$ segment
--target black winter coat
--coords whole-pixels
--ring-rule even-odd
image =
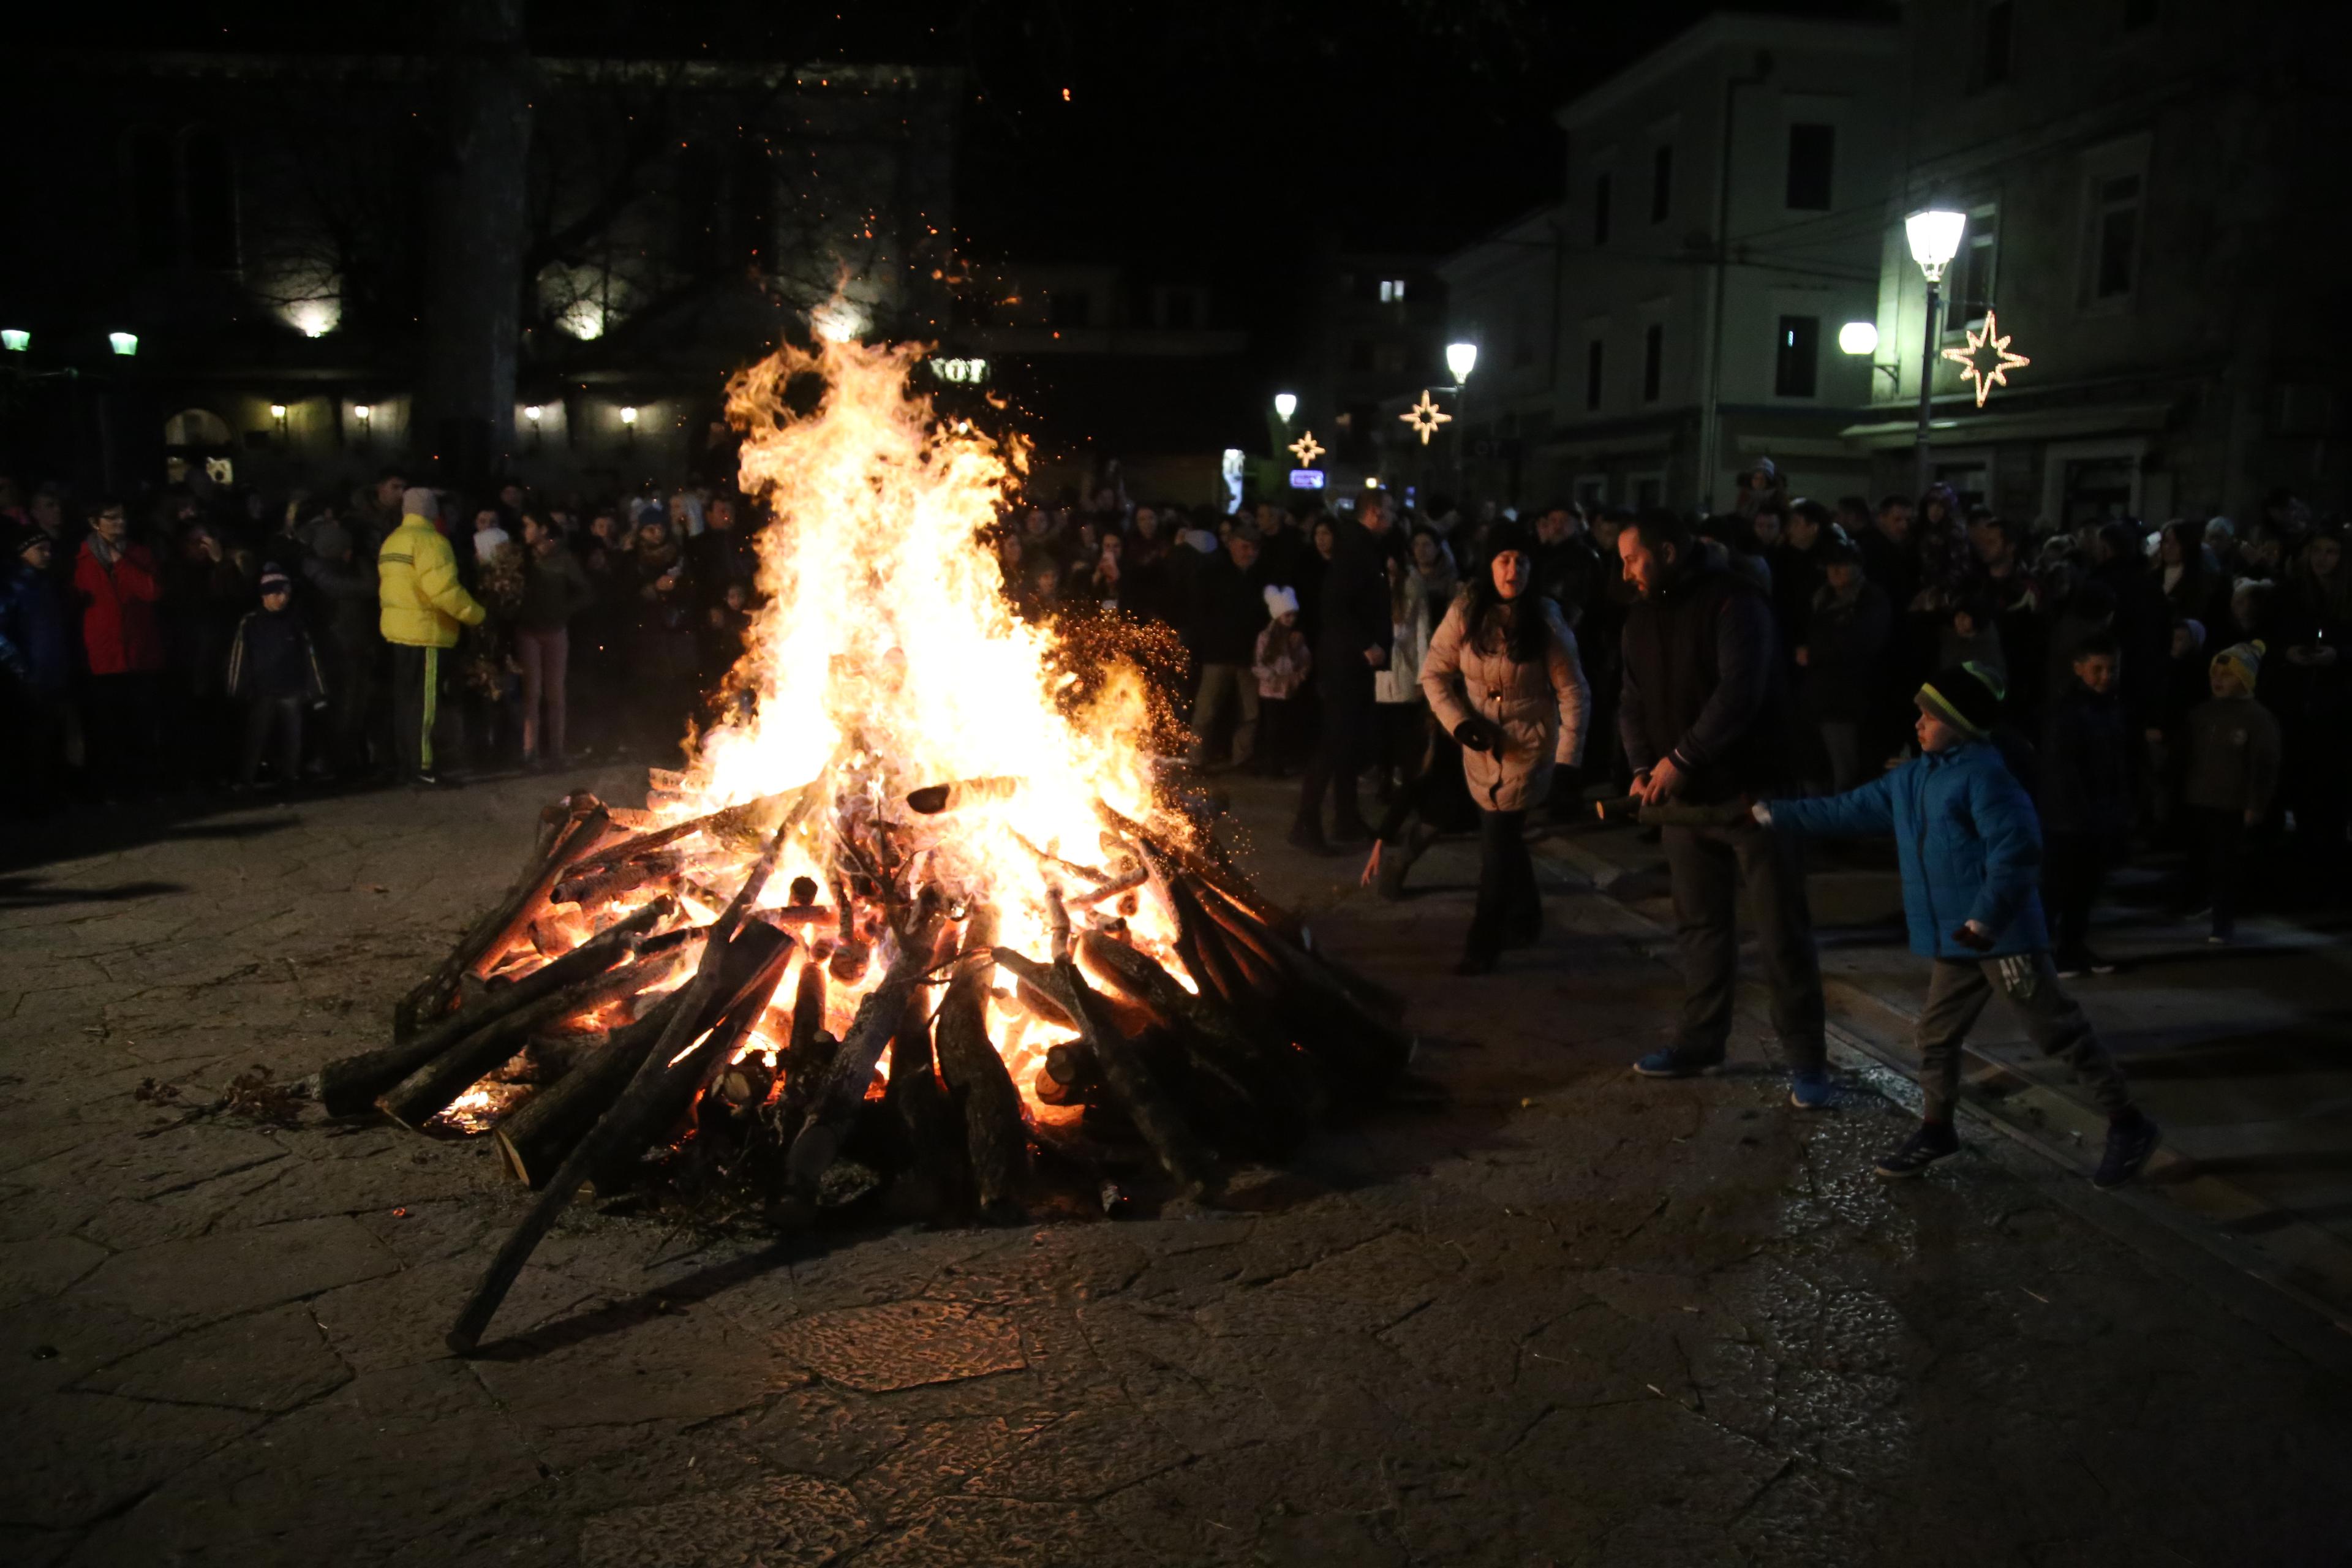
[[[1638,773],[1669,755],[1686,777],[1682,799],[1700,805],[1769,795],[1785,784],[1786,761],[1782,739],[1790,716],[1776,629],[1767,595],[1748,575],[1704,557],[1678,573],[1659,596],[1637,601],[1628,613],[1622,638],[1623,677],[1619,724],[1629,763]]]
[[[1388,535],[1375,536],[1350,518],[1334,521],[1335,548],[1320,585],[1320,615],[1316,650],[1318,671],[1325,685],[1360,679],[1369,686],[1373,670],[1365,658],[1366,651],[1377,647],[1384,656],[1393,650],[1393,628],[1386,570]]]
[[[1257,637],[1268,621],[1261,575],[1255,570],[1244,573],[1223,552],[1205,567],[1199,587],[1195,629],[1195,653],[1202,663],[1249,666],[1255,662]]]
[[[290,609],[276,611],[251,611],[240,621],[235,633],[227,662],[227,692],[232,697],[266,701],[296,699],[316,702],[325,697],[325,682],[307,627]]]
[[[1885,684],[1894,612],[1885,593],[1875,584],[1864,580],[1852,600],[1842,600],[1826,585],[1815,595],[1808,631],[1805,694],[1816,721],[1859,722],[1868,718]]]
[[[2134,823],[2134,796],[2128,731],[2122,704],[2114,695],[2098,696],[2070,676],[2067,686],[2050,705],[2041,761],[2040,807],[2044,828],[2051,832],[2084,834],[2111,838],[2126,837]]]

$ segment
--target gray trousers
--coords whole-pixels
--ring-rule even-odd
[[[2132,1103],[2122,1076],[2080,1005],[2061,988],[2050,953],[2042,952],[1984,960],[1935,960],[1927,999],[1916,1023],[1916,1037],[1921,1059],[1919,1075],[1925,1121],[1949,1121],[1958,1086],[1962,1045],[1996,986],[2000,990],[2038,1049],[2063,1061],[2091,1090],[2095,1103],[2111,1116],[2129,1109]]]
[[[1770,994],[1770,1021],[1792,1070],[1819,1071],[1825,1063],[1825,1009],[1803,879],[1790,835],[1748,828],[1666,826],[1661,832],[1668,860],[1685,988],[1684,1005],[1674,1048],[1680,1056],[1721,1059],[1731,1026],[1738,964],[1737,900],[1742,887],[1748,894]]]
[[[1209,663],[1202,665],[1193,707],[1192,762],[1197,765],[1207,762],[1206,752],[1229,707],[1238,707],[1230,743],[1230,763],[1235,768],[1247,764],[1254,751],[1259,714],[1260,696],[1253,668],[1246,665]]]

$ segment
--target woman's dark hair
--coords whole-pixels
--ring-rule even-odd
[[[1543,659],[1549,630],[1544,601],[1530,586],[1515,600],[1506,601],[1494,584],[1492,562],[1507,552],[1533,556],[1533,542],[1526,531],[1513,522],[1493,526],[1486,538],[1486,568],[1473,576],[1466,590],[1465,618],[1473,641],[1485,651],[1499,647],[1515,663],[1530,664]]]

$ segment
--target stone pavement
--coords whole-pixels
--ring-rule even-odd
[[[2180,1227],[2231,1266],[2257,1275],[2329,1316],[2352,1341],[2352,1009],[2346,1001],[2352,952],[2343,934],[2263,914],[2244,921],[2237,946],[2209,947],[2204,931],[2160,913],[2165,887],[2151,870],[2125,873],[2095,922],[2094,945],[2122,964],[2117,973],[2070,981],[2143,1100],[2165,1126],[2168,1144],[2149,1171],[2154,1218]],[[1910,1035],[1926,994],[1928,966],[1908,952],[1892,855],[1816,846],[1809,885],[1832,1015],[1865,1049],[1908,1073],[1916,1063]],[[2063,1067],[2040,1056],[2003,1005],[1990,1006],[1969,1044],[1969,1095],[2003,1127],[2087,1168],[2104,1135],[2104,1120]],[[1670,958],[1673,919],[1661,852],[1627,827],[1549,833],[1538,851],[1655,924],[1654,952]]]
[[[810,1564],[2337,1563],[2352,1535],[2352,1406],[2344,1384],[2148,1254],[2084,1221],[2079,1179],[1993,1138],[1925,1182],[1889,1189],[1864,1168],[1905,1119],[1859,1075],[1833,1113],[1797,1114],[1746,1026],[1728,1073],[1679,1085],[1633,1080],[1623,1064],[1659,1037],[1676,992],[1645,921],[1612,899],[1557,888],[1545,944],[1475,983],[1447,975],[1467,913],[1468,846],[1444,844],[1416,870],[1420,897],[1380,906],[1345,888],[1353,866],[1261,847],[1250,857],[1271,891],[1313,910],[1321,939],[1409,993],[1426,1084],[1403,1103],[1314,1138],[1297,1168],[1255,1185],[1246,1209],[1202,1218],[878,1234],[848,1246],[670,1237],[656,1224],[576,1212],[541,1250],[478,1360],[446,1357],[439,1335],[522,1200],[486,1147],[306,1120],[293,1129],[184,1113],[256,1062],[293,1075],[379,1037],[391,1002],[519,859],[545,785],[512,781],[437,797],[384,795],[244,812],[0,882],[0,1396],[14,1449],[0,1479],[0,1561],[12,1564]],[[1242,790],[1242,812],[1270,843],[1283,804],[1274,788]]]

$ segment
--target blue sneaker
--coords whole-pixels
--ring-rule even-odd
[[[1790,1082],[1790,1103],[1800,1110],[1822,1110],[1831,1105],[1834,1098],[1834,1091],[1829,1075],[1823,1070],[1792,1072]]]
[[[1665,1079],[1679,1079],[1696,1076],[1721,1064],[1723,1057],[1702,1058],[1684,1053],[1672,1047],[1645,1055],[1634,1063],[1634,1071],[1641,1076]]]

